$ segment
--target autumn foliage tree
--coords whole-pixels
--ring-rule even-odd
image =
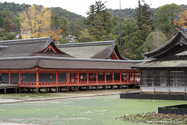
[[[179,25],[183,27],[187,28],[187,10],[185,11],[180,15],[179,14],[180,19],[174,22],[176,24],[174,25]]]
[[[44,37],[48,36],[48,35],[46,31],[50,30],[51,22],[51,10],[49,9],[47,9],[44,7],[42,5],[40,10],[36,9],[36,7],[34,6],[30,6],[28,9],[28,11],[24,11],[21,13],[20,14],[20,18],[22,19],[21,26],[22,33],[25,34],[21,37],[24,38],[33,38]]]

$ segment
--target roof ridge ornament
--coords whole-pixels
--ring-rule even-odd
[[[183,27],[179,25],[177,26],[179,26],[179,30],[184,31],[182,32],[187,33],[187,28]]]
[[[177,43],[176,45],[178,45],[179,43],[180,46],[187,45],[187,42],[183,39],[185,38],[180,38]]]

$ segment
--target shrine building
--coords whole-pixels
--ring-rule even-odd
[[[44,89],[44,90],[55,89],[56,92],[65,89],[68,91],[73,88],[76,92],[80,89],[85,89],[89,90],[90,87],[94,87],[97,89],[99,85],[104,88],[111,87],[111,88],[118,87],[133,85],[140,85],[140,71],[136,69],[131,69],[130,66],[143,61],[128,60],[124,57],[121,56],[114,41],[108,41],[79,43],[59,45],[55,45],[51,38],[47,37],[48,38],[40,38],[28,39],[14,40],[0,41],[0,71],[2,79],[0,89],[4,89],[4,93],[6,93],[6,86],[12,85],[18,87],[14,89],[16,93],[18,88],[20,92],[27,90],[28,91],[33,91],[37,93]]]
[[[160,47],[153,51],[145,54],[146,57],[150,59],[150,61],[143,62],[135,65],[131,67],[136,69],[140,69],[141,75],[141,80],[140,89],[141,93],[154,94],[176,94],[178,95],[187,93],[187,29],[182,27],[178,30],[178,31],[175,36],[173,36],[170,40]]]

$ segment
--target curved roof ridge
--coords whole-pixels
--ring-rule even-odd
[[[179,30],[175,35],[174,37],[173,37],[164,44],[158,48],[150,52],[148,52],[144,54],[145,56],[151,58],[149,57],[154,57],[159,55],[161,53],[158,53],[158,52],[160,49],[162,54],[163,53],[167,51],[172,47],[175,45],[173,45],[169,47],[166,46],[169,46],[176,37],[180,34],[182,34],[187,40],[187,35],[181,30]]]
[[[61,44],[56,44],[56,46],[60,48],[65,47],[74,47],[89,46],[94,46],[107,45],[111,45],[116,44],[115,41],[116,40],[111,40],[109,41],[102,41],[88,42],[73,43]]]
[[[51,40],[52,42],[51,37],[44,37],[40,38],[36,38],[26,39],[22,39],[12,40],[0,41],[0,45],[16,44],[19,44],[24,43],[22,44],[27,43],[31,43],[44,42],[51,42]]]
[[[128,63],[126,62],[136,63],[145,62],[149,60],[115,60],[99,59],[92,59],[78,58],[74,58],[58,57],[42,56],[26,56],[24,57],[2,57],[1,56],[0,61],[7,60],[21,60],[25,59],[27,60],[40,59],[55,60],[65,60],[80,61],[91,61],[95,62],[93,61],[106,62],[121,62]]]

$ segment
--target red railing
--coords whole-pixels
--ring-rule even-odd
[[[96,84],[96,81],[89,81],[89,84]]]
[[[39,85],[46,85],[44,86],[49,85],[56,85],[56,82],[39,82]]]
[[[61,82],[58,82],[58,85],[66,85],[68,83],[65,81]]]
[[[127,80],[121,80],[121,83],[120,82],[120,80],[114,80],[114,83],[113,81],[113,80],[106,80],[106,82],[105,84],[105,80],[100,81],[96,82],[98,81],[89,81],[89,83],[87,84],[87,81],[79,81],[79,84],[78,83],[77,81],[70,81],[67,85],[67,82],[65,81],[59,81],[57,85],[56,82],[39,82],[39,86],[47,86],[45,87],[50,86],[64,86],[69,85],[71,86],[76,85],[83,84],[81,85],[85,84],[84,85],[92,85],[96,84],[100,85],[101,83],[101,85],[108,84],[115,84],[115,83],[119,84],[138,84],[140,83],[140,79],[138,78],[136,78],[134,82],[134,79],[132,79],[127,83]],[[36,82],[21,82],[21,84],[19,85],[26,86],[36,86]]]
[[[120,83],[120,80],[114,80],[114,83]]]
[[[21,85],[36,85],[36,82],[21,82]]]
[[[87,81],[80,81],[79,84],[87,84]]]
[[[113,83],[113,80],[107,80],[106,83]]]

